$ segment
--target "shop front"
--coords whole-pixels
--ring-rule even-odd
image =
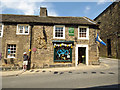
[[[53,41],[54,49],[54,62],[57,63],[57,62],[60,63],[64,62],[65,64],[65,62],[68,63],[72,63],[72,50],[74,43],[74,41]]]

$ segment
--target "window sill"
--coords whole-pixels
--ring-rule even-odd
[[[71,60],[54,60],[54,62],[71,62]]]
[[[29,33],[25,34],[26,33],[20,34],[22,33],[16,33],[16,35],[29,35]]]
[[[3,58],[7,60],[12,59],[18,59],[16,57],[14,58]]]
[[[55,39],[64,39],[66,38],[54,37],[52,38]]]
[[[89,40],[89,38],[77,38],[80,40]]]

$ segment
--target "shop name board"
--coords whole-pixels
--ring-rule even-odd
[[[69,36],[74,36],[74,28],[70,27],[69,26],[68,32],[69,30]]]

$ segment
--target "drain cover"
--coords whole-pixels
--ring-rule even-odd
[[[102,74],[106,74],[104,72],[100,72]]]
[[[46,72],[44,69],[42,72]]]
[[[38,72],[39,72],[39,70],[35,71]]]
[[[60,72],[60,74],[64,74],[64,72]]]
[[[85,74],[87,74],[87,72],[82,72]]]
[[[32,72],[34,72],[34,70],[29,71]]]
[[[110,74],[114,74],[116,73],[110,72],[108,73]]]
[[[55,73],[54,71],[54,74],[58,74],[57,70]]]
[[[68,73],[72,73],[70,70]]]
[[[96,74],[96,72],[91,72],[92,74]]]

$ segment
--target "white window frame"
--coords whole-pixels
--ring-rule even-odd
[[[19,35],[29,35],[29,31],[30,27],[28,24],[17,24],[17,29],[16,34]],[[23,26],[23,33],[19,33],[19,26]],[[28,33],[25,33],[25,26],[28,26]]]
[[[89,27],[87,26],[78,26],[78,39],[89,40]],[[79,37],[79,28],[86,28],[87,32],[86,30],[86,37]]]
[[[7,58],[12,58],[16,58],[16,50],[11,50],[14,51],[15,51],[15,57],[14,56],[10,57],[12,56],[8,56],[8,45],[17,45],[15,44],[7,44],[7,51],[6,55],[7,53]],[[16,47],[15,46],[15,48],[16,48]]]
[[[65,25],[58,25],[54,25],[53,32],[53,38],[56,39],[65,39]],[[55,28],[58,26],[59,27],[63,27],[63,37],[55,37]]]
[[[2,30],[0,38],[1,37],[3,37],[3,30],[4,26],[1,22],[0,24],[2,25]]]

